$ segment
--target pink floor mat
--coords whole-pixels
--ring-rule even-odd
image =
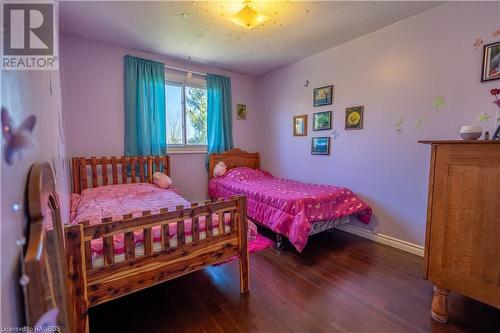
[[[259,234],[258,233],[256,237],[254,240],[250,240],[249,243],[249,252],[250,254],[261,251],[270,247],[274,245],[274,242],[266,237]],[[215,266],[216,266],[238,259],[238,255],[233,257],[221,263],[214,265]]]

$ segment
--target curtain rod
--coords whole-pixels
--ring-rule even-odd
[[[202,76],[206,76],[207,74],[208,73],[204,73],[188,70],[172,66],[169,66],[165,65],[165,68],[170,69],[171,69],[184,72],[186,73],[191,72],[193,74],[201,75]]]

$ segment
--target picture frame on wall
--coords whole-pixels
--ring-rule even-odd
[[[293,135],[296,136],[307,136],[307,118],[308,118],[307,114],[303,115],[294,116],[293,119]]]
[[[246,120],[247,112],[247,105],[245,104],[237,104],[236,107],[236,118],[239,120]]]
[[[346,108],[345,123],[345,129],[348,130],[354,130],[363,129],[364,113],[364,106],[353,106],[355,107],[350,107]]]
[[[311,154],[316,155],[330,155],[330,150],[331,138],[329,137],[314,137],[312,138],[311,147]]]
[[[483,61],[481,82],[483,82],[500,79],[500,41],[490,44],[484,45],[483,50]]]
[[[313,130],[315,131],[326,130],[330,130],[332,127],[332,111],[325,111],[323,112],[318,112],[313,114]]]
[[[333,96],[334,88],[333,84],[328,86],[320,87],[319,88],[315,88],[313,92],[313,103],[314,107],[329,105],[333,104]]]

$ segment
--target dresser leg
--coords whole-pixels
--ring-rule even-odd
[[[434,284],[434,292],[432,302],[431,310],[431,314],[432,318],[438,322],[442,323],[446,323],[448,318],[448,301],[449,289],[442,288]]]

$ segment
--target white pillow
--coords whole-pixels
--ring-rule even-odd
[[[172,179],[165,174],[160,172],[155,172],[153,175],[153,183],[157,185],[157,186],[161,188],[166,189],[172,185]]]
[[[227,167],[224,162],[218,162],[214,168],[213,173],[214,177],[219,177],[223,176],[226,172],[227,171]]]

